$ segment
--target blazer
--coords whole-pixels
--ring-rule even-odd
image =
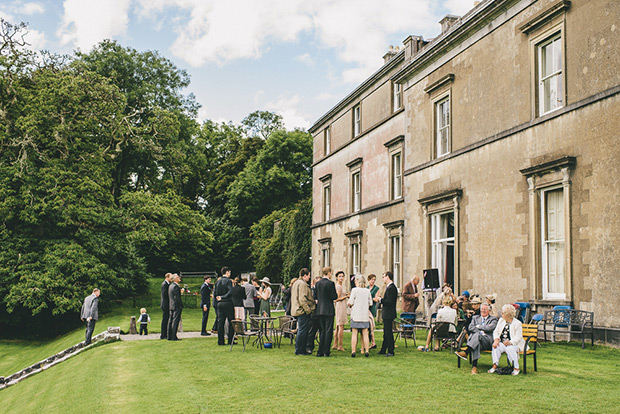
[[[80,317],[83,321],[90,317],[97,322],[98,318],[98,298],[95,294],[91,294],[84,299],[83,305],[81,309]]]
[[[232,302],[232,291],[233,285],[231,280],[227,277],[223,276],[217,282],[215,286],[214,293],[214,297],[220,296],[221,298],[218,302]]]
[[[354,287],[351,291],[350,297],[347,303],[352,306],[351,309],[351,321],[360,322],[367,322],[370,320],[369,315],[369,308],[373,302],[370,290],[365,288]]]
[[[211,306],[210,299],[211,299],[212,285],[205,283],[204,282],[200,289],[201,291],[201,307],[205,306],[209,307]]]
[[[244,285],[243,286],[245,290],[245,298],[243,302],[243,306],[246,308],[252,308],[255,306],[254,303],[254,297],[258,296],[257,295],[257,292],[255,286],[251,283],[249,282]]]
[[[335,314],[334,302],[338,297],[334,282],[327,278],[324,277],[315,283],[315,293],[317,304],[315,314],[321,316],[334,316]]]
[[[170,284],[168,293],[169,299],[169,311],[181,310],[183,308],[181,296],[180,288],[176,282]]]
[[[518,346],[520,351],[523,352],[525,346],[525,342],[522,335],[522,323],[518,319],[514,318],[512,322],[511,322],[509,331],[510,333],[510,341],[513,345]],[[499,339],[502,332],[507,323],[503,318],[500,318],[493,332],[493,339]]]
[[[382,317],[384,320],[396,318],[396,305],[398,297],[398,292],[396,287],[393,282],[386,288],[384,296],[381,300],[383,306]]]
[[[311,315],[316,306],[311,288],[304,280],[300,278],[293,285],[291,289],[291,315],[297,317],[303,314]]]
[[[473,315],[471,322],[467,330],[471,333],[484,332],[484,334],[491,336],[498,323],[498,318],[491,315],[488,316],[486,321],[483,325],[483,317],[479,314],[475,314],[477,315]]]
[[[410,282],[405,285],[403,289],[403,301],[402,299],[403,305],[403,312],[415,312],[419,304],[419,297],[415,297],[414,295],[419,292],[418,288]]]
[[[161,303],[160,308],[164,311],[168,311],[170,310],[169,305],[169,287],[170,283],[166,280],[164,280],[161,285]]]

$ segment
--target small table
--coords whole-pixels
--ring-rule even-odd
[[[273,342],[269,335],[269,329],[273,327],[273,322],[278,318],[272,317],[259,316],[257,317],[252,317],[253,320],[258,321],[259,325],[258,330],[259,334],[256,340],[257,344],[257,347],[263,348],[265,341],[266,337],[267,341],[273,344]]]

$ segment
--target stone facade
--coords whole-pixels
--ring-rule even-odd
[[[314,124],[310,131],[315,139],[312,273],[318,275],[326,260],[335,269],[367,274],[395,270],[399,273],[398,288],[426,268],[439,268],[441,276],[459,291],[466,289],[480,294],[497,293],[499,304],[524,300],[533,304],[535,313],[560,304],[595,312],[595,325],[607,332],[600,338],[618,338],[620,318],[615,310],[620,302],[613,288],[619,284],[620,215],[615,201],[620,195],[620,184],[616,177],[620,166],[620,8],[614,0],[493,0],[483,1],[465,15],[442,20],[442,33],[428,43],[416,35],[405,39],[404,49],[391,57],[382,68]],[[401,153],[402,180],[395,176],[393,155]],[[353,136],[358,104],[362,123],[359,135]],[[331,152],[325,153],[325,129],[331,130]],[[325,217],[326,199],[325,187],[329,187],[329,217]],[[356,193],[355,173],[361,174],[359,197]],[[394,106],[400,92],[403,110]],[[403,193],[393,190],[400,181]],[[357,210],[354,197],[362,198]]]

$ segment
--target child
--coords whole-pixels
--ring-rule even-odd
[[[141,308],[140,310],[141,314],[139,318],[140,328],[139,334],[142,335],[144,331],[144,335],[148,335],[148,325],[151,321],[149,316],[146,312],[146,308]]]

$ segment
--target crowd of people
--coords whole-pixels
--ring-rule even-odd
[[[376,275],[354,275],[350,280],[351,291],[347,291],[344,271],[337,271],[332,281],[332,268],[326,266],[322,271],[322,276],[312,279],[309,269],[301,269],[299,277],[293,278],[284,292],[286,314],[295,318],[297,325],[295,348],[295,355],[313,355],[318,332],[317,357],[330,357],[332,350],[344,351],[344,327],[350,320],[351,336],[351,357],[356,357],[358,348],[365,357],[370,357],[370,350],[376,348],[375,321],[380,305],[383,324],[383,340],[378,354],[390,357],[395,355],[393,323],[397,315],[398,290],[393,281],[393,274],[388,271],[382,274],[383,290],[376,286]],[[516,308],[509,304],[501,307],[501,316],[497,312],[495,294],[485,296],[485,300],[466,291],[457,297],[447,283],[436,291],[419,287],[420,278],[414,275],[402,288],[402,309],[404,313],[423,314],[428,327],[433,323],[447,322],[458,343],[456,353],[460,358],[472,361],[472,374],[478,374],[478,360],[482,351],[492,351],[493,366],[488,372],[497,372],[500,357],[505,352],[515,375],[519,374],[519,353],[524,351],[521,322],[516,318]],[[270,300],[273,293],[269,279],[231,277],[231,269],[225,266],[221,270],[221,276],[213,285],[211,276],[206,276],[200,290],[202,315],[201,336],[217,334],[219,346],[234,344],[234,332],[230,324],[235,320],[248,320],[251,315],[271,316]],[[167,273],[161,285],[161,301],[162,317],[160,338],[175,341],[180,340],[177,335],[183,307],[179,275]],[[81,312],[81,318],[87,323],[85,344],[90,344],[98,314],[99,289],[94,289],[92,294],[86,297]],[[417,348],[421,351],[429,351],[432,345],[437,350],[443,345],[439,340],[432,344],[432,329],[429,329],[426,345]],[[142,307],[140,319],[140,334],[148,334],[149,316]],[[211,306],[215,311],[216,318],[211,330],[206,330]],[[418,309],[423,301],[423,312],[418,313]]]

